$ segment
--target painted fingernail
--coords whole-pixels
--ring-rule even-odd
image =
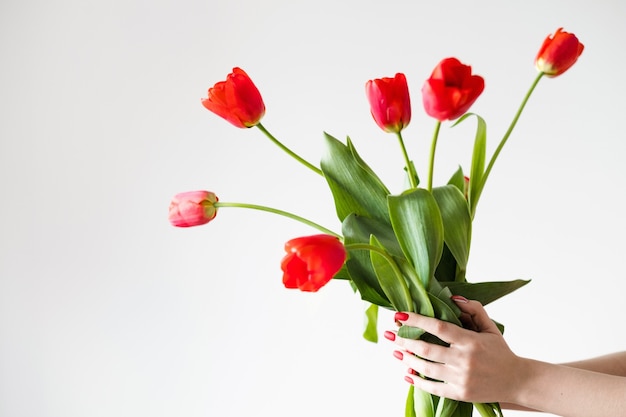
[[[405,375],[404,380],[407,382],[411,384],[414,384],[413,378],[409,377],[411,376],[406,376]]]
[[[403,312],[396,312],[395,315],[394,319],[397,321],[406,321],[408,318],[409,317],[407,313]]]
[[[457,302],[465,303],[468,303],[469,301],[468,299],[460,295],[454,295],[450,298],[454,301]]]
[[[384,337],[389,340],[391,341],[395,341],[396,336],[395,333],[394,333],[390,331],[385,331],[384,333]]]
[[[403,353],[399,351],[397,351],[397,350],[393,352],[394,357],[400,360],[404,359],[403,358]]]

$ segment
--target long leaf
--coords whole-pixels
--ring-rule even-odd
[[[457,187],[461,192],[464,192],[465,188],[465,177],[462,169],[459,165],[459,167],[448,181],[448,185],[453,185]]]
[[[349,275],[360,293],[362,299],[371,303],[388,308],[393,307],[381,288],[377,277],[371,263],[369,250],[357,250],[355,251],[350,251],[350,255],[345,265],[349,272]],[[395,239],[395,237],[389,237],[390,226],[381,226],[383,224],[372,219],[354,214],[350,214],[344,220],[342,224],[342,232],[344,236],[344,243],[347,245],[357,243],[368,244],[371,235],[381,236],[380,240],[387,245],[392,246],[388,239]]]
[[[455,126],[471,116],[475,116],[477,120],[477,125],[471,163],[470,176],[470,180],[468,192],[468,199],[470,207],[470,212],[473,219],[477,204],[484,185],[483,177],[485,170],[487,131],[487,126],[485,120],[479,115],[472,113],[467,113],[458,120],[454,125]]]
[[[405,411],[405,417],[417,417],[416,414],[414,396],[414,392],[415,388],[412,384],[411,386],[410,384],[406,400]]]
[[[433,396],[430,394],[417,388],[415,388],[413,393],[415,413],[416,417],[434,417],[435,409],[435,405],[433,401]],[[413,387],[413,385],[410,386]]]
[[[444,230],[444,241],[456,260],[459,268],[465,272],[469,256],[472,222],[467,202],[461,191],[453,185],[447,185],[442,187],[436,187],[432,191],[441,213]]]
[[[405,257],[396,257],[395,259],[403,274],[407,281],[415,309],[414,311],[422,315],[430,317],[434,317],[434,310],[427,291],[422,282],[419,278],[414,268]]]
[[[522,287],[530,282],[530,280],[521,280],[508,281],[481,282],[477,283],[459,282],[447,282],[446,284],[452,293],[457,295],[461,295],[466,298],[479,301],[481,304],[486,305]]]
[[[460,326],[462,325],[455,311],[445,302],[433,294],[429,294],[430,296],[431,302],[435,311],[435,316],[440,319],[449,322],[456,324]]]
[[[407,283],[404,278],[398,266],[390,255],[385,256],[376,251],[371,251],[370,254],[371,263],[376,274],[380,285],[385,294],[390,301],[396,311],[413,311],[413,304]],[[384,248],[373,234],[370,239],[370,245],[378,248],[384,251]]]
[[[321,168],[332,192],[338,217],[342,221],[352,213],[376,219],[389,224],[388,212],[386,198],[389,192],[382,182],[357,154],[355,147],[350,143],[348,147],[329,134],[325,133],[326,150],[321,161]]]
[[[363,335],[364,339],[374,343],[378,342],[377,324],[378,320],[378,314],[379,306],[375,304],[370,304],[365,312],[366,324],[365,329]]]
[[[418,188],[410,190],[399,195],[388,197],[389,212],[391,223],[404,254],[410,260],[426,289],[430,280],[442,255],[444,242],[444,231],[442,219],[438,204],[432,194],[428,190]]]
[[[439,402],[438,402],[436,411],[435,416],[438,417],[452,417],[457,409],[459,402],[448,398],[440,398]]]

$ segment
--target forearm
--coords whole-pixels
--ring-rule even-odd
[[[613,353],[585,360],[563,363],[562,365],[589,371],[618,376],[626,377],[626,352],[621,352]],[[506,409],[532,411],[536,411],[526,407],[524,407],[517,404],[507,403],[501,403],[501,406]],[[623,397],[626,393],[622,395]]]
[[[574,362],[564,363],[563,365],[581,369],[613,375],[626,377],[626,351],[609,354],[594,358]]]
[[[623,402],[626,395],[626,378],[569,366],[552,364],[528,359],[521,359],[523,363],[522,370],[517,377],[517,387],[511,394],[511,398],[506,401],[527,408],[550,413],[566,417],[593,417],[622,416],[626,415],[626,407]]]

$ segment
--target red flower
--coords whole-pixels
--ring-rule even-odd
[[[399,73],[393,78],[386,77],[379,79],[369,80],[366,84],[366,93],[370,106],[372,116],[380,128],[387,132],[399,132],[410,123],[411,115],[411,111],[410,98],[405,74]]]
[[[213,193],[208,191],[194,191],[190,192],[185,192],[177,194],[173,199],[169,207],[169,220],[172,225],[178,227],[187,227],[203,225],[211,221],[217,215],[217,209],[214,205],[218,200],[217,196]]]
[[[563,73],[575,63],[583,51],[584,45],[578,41],[577,37],[573,34],[562,31],[560,27],[553,36],[549,35],[544,41],[535,59],[535,65],[538,71],[542,72],[548,76],[553,77],[557,76]]]
[[[265,112],[265,106],[262,98],[257,88],[247,74],[239,68],[233,68],[232,72],[228,75],[226,80],[218,83],[208,90],[208,98],[202,99],[202,104],[210,111],[225,119],[236,127],[243,128],[247,128],[257,125]]]
[[[329,282],[342,267],[346,258],[346,250],[337,237],[321,234],[292,239],[285,244],[285,250],[288,254],[282,259],[281,266],[283,273],[283,283],[286,288],[298,288],[303,291],[315,292]]]
[[[484,89],[484,79],[480,76],[471,74],[471,67],[463,64],[457,58],[445,58],[437,65],[430,78],[426,80],[422,88],[423,102],[427,114],[440,121],[457,119],[467,111]]]

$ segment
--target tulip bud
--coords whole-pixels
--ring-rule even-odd
[[[247,74],[239,68],[234,68],[225,81],[216,83],[213,87],[208,90],[208,98],[202,99],[202,103],[205,108],[223,118],[235,126],[241,128],[248,128],[257,125],[265,113],[265,106],[259,91]]]
[[[572,66],[583,52],[584,46],[577,38],[574,34],[568,33],[559,28],[553,36],[548,36],[545,40],[538,53],[535,60],[535,65],[538,71],[542,72],[550,77],[555,77],[563,73]]]
[[[217,215],[217,209],[214,205],[218,200],[217,196],[213,193],[208,191],[192,191],[177,194],[170,203],[169,210],[169,220],[172,225],[178,227],[187,227],[203,225],[211,221]]]
[[[410,98],[405,74],[399,73],[392,78],[387,77],[379,79],[369,80],[366,84],[366,94],[370,105],[371,113],[375,121],[380,128],[387,132],[398,133],[409,124],[411,117],[411,111]]]

